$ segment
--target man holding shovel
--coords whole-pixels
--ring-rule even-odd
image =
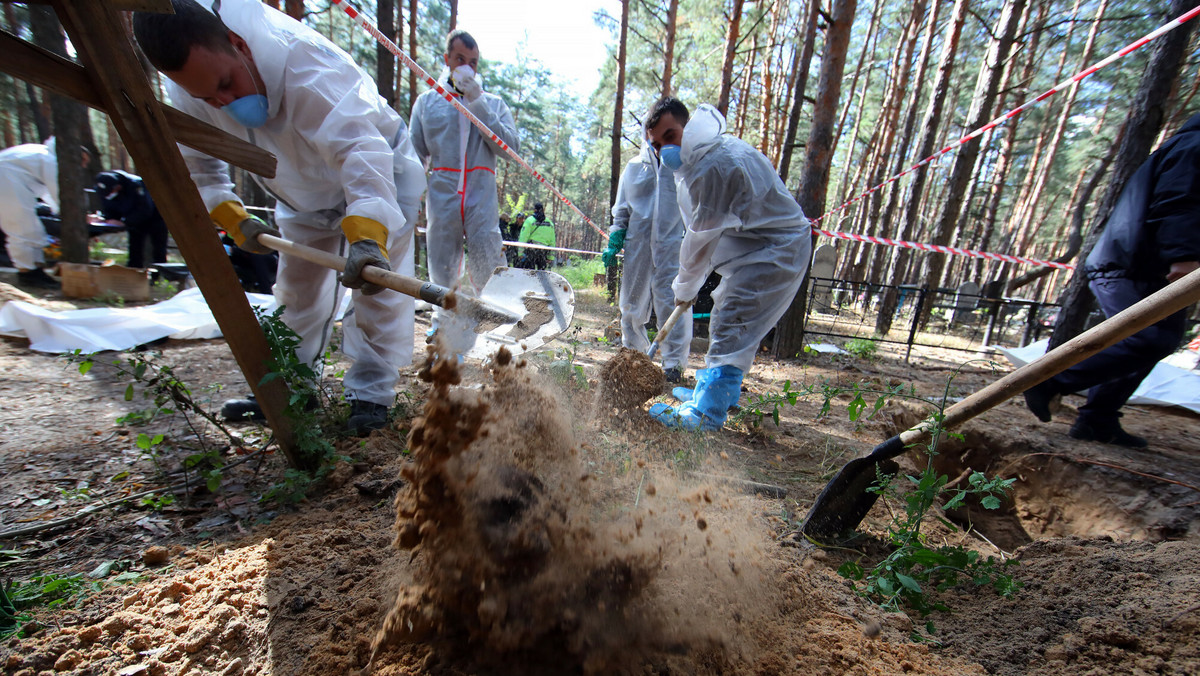
[[[1200,114],[1196,114],[1141,165],[1126,185],[1084,267],[1090,289],[1108,318],[1200,267]],[[1043,422],[1050,422],[1053,405],[1060,395],[1087,390],[1087,399],[1068,433],[1072,438],[1137,448],[1147,447],[1147,440],[1124,431],[1119,422],[1120,410],[1157,362],[1180,347],[1186,324],[1186,310],[1181,310],[1024,392],[1027,407]]]
[[[261,254],[269,250],[256,241],[264,233],[347,258],[341,282],[354,290],[352,311],[343,319],[343,349],[355,361],[342,380],[352,406],[347,428],[358,435],[385,425],[400,367],[412,362],[414,299],[365,282],[361,271],[368,265],[412,275],[413,228],[425,179],[403,120],[381,99],[371,78],[354,63],[350,56],[319,34],[257,0],[172,0],[174,14],[135,13],[133,23],[136,39],[152,64],[171,80],[167,87],[173,106],[275,154],[279,162],[275,179],[255,178],[277,201],[275,219],[279,231],[247,213],[234,191],[226,164],[192,150],[180,148],[212,217],[245,250]],[[329,338],[342,294],[332,269],[282,254],[275,289],[276,300],[286,308],[282,318],[302,339],[297,355],[303,363],[316,364]],[[230,416],[251,417],[262,414],[254,400],[233,400],[222,411]]]
[[[674,172],[661,162],[649,142],[645,141],[638,156],[629,161],[619,181],[616,201],[612,208],[613,221],[609,231],[608,247],[603,254],[603,262],[608,269],[615,265],[617,254],[624,248],[625,252],[620,290],[621,338],[623,347],[646,353],[650,346],[645,327],[653,307],[660,331],[673,309],[674,294],[671,285],[679,269],[680,246],[684,235],[683,219],[677,202]],[[668,383],[679,383],[686,368],[692,334],[692,315],[689,311],[663,340],[662,361]]]
[[[686,227],[679,256],[679,270],[672,284],[676,305],[691,305],[712,270],[721,274],[723,280],[714,292],[706,368],[696,372],[697,387],[691,392],[676,387],[674,394],[685,402],[677,408],[656,403],[649,412],[667,426],[709,430],[722,428],[729,408],[737,403],[744,374],[749,369],[762,340],[787,309],[800,286],[811,257],[811,228],[807,219],[764,154],[738,138],[723,135],[726,120],[714,107],[704,104],[691,117],[686,107],[674,97],[665,97],[654,105],[645,123],[651,143],[662,162],[674,171],[679,205]]]

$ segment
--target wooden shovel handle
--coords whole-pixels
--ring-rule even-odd
[[[1200,300],[1200,269],[1189,274],[1085,332],[946,409],[942,423],[943,429],[949,429],[978,415],[1040,383],[1129,336]],[[933,426],[927,421],[901,433],[900,440],[906,445],[922,440]]]
[[[366,266],[362,272],[363,279],[369,282],[442,307],[448,289],[431,283],[372,266]],[[259,234],[256,242],[275,250],[341,272],[345,270],[346,258],[266,234]]]
[[[661,343],[678,322],[684,315],[692,307],[692,303],[685,303],[687,304],[676,305],[671,314],[655,336],[653,343]]]

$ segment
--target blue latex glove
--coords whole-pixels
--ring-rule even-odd
[[[726,419],[728,409],[737,404],[744,375],[742,370],[729,365],[700,370],[696,372],[697,385],[690,400],[684,403],[676,409],[660,403],[651,406],[650,415],[669,427],[680,428],[688,430],[716,430],[722,428]],[[677,398],[681,394],[686,394],[686,388],[677,388],[672,392]]]
[[[607,249],[603,252],[602,257],[605,267],[613,267],[617,261],[617,256],[623,248],[627,231],[627,229],[620,229],[609,234],[608,245]]]

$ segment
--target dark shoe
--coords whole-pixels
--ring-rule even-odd
[[[665,370],[665,377],[667,382],[671,384],[679,384],[682,382],[683,372],[682,368],[678,367],[673,367]]]
[[[1138,449],[1148,447],[1148,441],[1144,438],[1130,434],[1121,427],[1118,419],[1121,414],[1117,414],[1110,422],[1099,423],[1083,419],[1078,419],[1068,432],[1068,436],[1075,439],[1109,444]]]
[[[17,276],[18,280],[18,285],[37,288],[56,289],[60,288],[60,283],[47,274],[41,268],[36,268],[32,270],[18,270]]]
[[[347,421],[347,431],[354,436],[364,436],[375,430],[383,428],[387,423],[388,407],[376,403],[358,400],[352,400],[350,415]]]
[[[221,418],[227,421],[238,422],[264,420],[265,415],[253,394],[244,399],[231,399],[224,402],[220,412]]]
[[[1045,381],[1023,392],[1027,408],[1042,422],[1050,422],[1052,418],[1052,413],[1059,409],[1061,401],[1061,394],[1056,391],[1052,381]]]

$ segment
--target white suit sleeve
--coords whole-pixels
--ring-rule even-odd
[[[520,153],[520,143],[514,119],[510,110],[506,103],[499,96],[485,94],[473,103],[467,105],[468,109],[490,129],[510,148],[516,153]],[[491,139],[487,138],[488,143],[495,151],[498,156],[507,155]]]
[[[411,112],[410,119],[410,133],[414,149],[418,157],[422,163],[427,165],[429,161],[430,153],[424,138],[424,125],[423,118],[427,96],[419,96],[416,100]]]
[[[378,96],[373,83],[348,62],[316,49],[291,54],[289,85],[285,95],[291,98],[293,132],[308,140],[319,154],[311,160],[337,168],[345,196],[347,215],[373,219],[394,232],[407,225],[397,203],[394,173],[394,155],[390,141],[382,137],[373,122],[374,99]]]
[[[42,186],[40,190],[36,189],[33,191],[40,193],[40,197],[55,211],[59,211],[59,187],[57,158],[54,152],[44,155],[41,173],[42,177]]]
[[[616,196],[616,200],[611,211],[613,220],[609,232],[610,234],[619,230],[626,229],[630,219],[632,210],[626,195],[626,180],[629,173],[629,165],[619,178],[618,188]]]
[[[739,167],[727,174],[714,168],[705,175],[699,177],[688,185],[686,192],[681,190],[679,194],[687,194],[688,201],[681,205],[686,224],[686,229],[680,251],[679,273],[671,286],[677,301],[690,301],[696,298],[710,271],[710,263],[724,230],[737,225],[738,221],[732,214],[732,206],[739,198],[745,187],[746,176]]]

